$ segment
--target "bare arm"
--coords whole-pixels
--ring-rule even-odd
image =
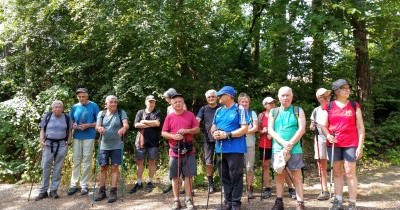
[[[365,139],[365,129],[363,119],[362,112],[360,108],[357,108],[356,113],[356,122],[358,134],[358,141],[359,139],[358,146],[356,152],[356,158],[359,159],[362,157],[364,141]]]
[[[121,136],[125,134],[129,128],[129,124],[127,119],[123,119],[122,121],[123,125],[118,131],[118,135]]]
[[[173,134],[166,131],[162,131],[161,135],[165,138],[167,139],[171,139],[179,141],[179,140],[183,140],[184,139],[183,135],[176,133],[178,134]]]
[[[301,109],[299,109],[299,116],[297,120],[298,120],[298,129],[294,135],[290,140],[289,143],[293,145],[297,143],[301,138],[304,134],[305,133],[306,121],[304,111]]]
[[[248,129],[247,134],[253,134],[257,132],[258,130],[258,120],[254,120],[253,123],[253,127]]]

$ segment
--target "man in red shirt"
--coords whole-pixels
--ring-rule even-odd
[[[172,208],[174,210],[181,208],[179,197],[179,178],[181,174],[185,177],[185,199],[186,209],[194,209],[192,193],[192,177],[197,175],[197,162],[195,158],[195,149],[193,143],[193,134],[199,133],[199,123],[193,113],[184,109],[184,97],[178,93],[171,97],[171,103],[175,112],[168,114],[163,125],[162,132],[162,136],[168,139],[169,147],[170,145],[169,154],[170,158],[169,165],[169,173],[172,180],[174,200]]]

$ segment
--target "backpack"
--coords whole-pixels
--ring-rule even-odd
[[[273,116],[274,121],[275,121],[279,113],[279,107],[274,108],[272,109],[273,113],[272,112]],[[297,120],[299,117],[299,111],[300,107],[298,106],[294,106],[293,111],[294,109],[294,113],[296,117]]]
[[[66,131],[66,136],[64,140],[67,141],[68,139],[70,127],[70,120],[69,116],[65,113],[62,114],[64,115],[67,126]],[[45,117],[45,124],[43,128],[44,129],[44,133],[46,133],[47,127],[48,124],[51,118],[52,114],[51,110],[50,112],[47,113]]]

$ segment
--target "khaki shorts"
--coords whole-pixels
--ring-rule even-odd
[[[314,159],[327,159],[327,149],[326,140],[321,138],[318,138],[318,147],[317,146],[317,142],[315,139],[314,142]],[[317,148],[320,148],[319,149],[319,158],[318,156],[318,152]]]
[[[244,164],[246,168],[246,172],[253,172],[254,167],[255,155],[255,146],[250,146],[252,147],[247,147],[247,151],[244,155],[244,162],[245,160]]]

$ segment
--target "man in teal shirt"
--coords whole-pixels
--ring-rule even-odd
[[[286,163],[286,168],[290,170],[293,177],[293,181],[295,185],[297,202],[296,210],[300,210],[304,209],[303,193],[303,189],[301,169],[304,165],[303,160],[302,150],[300,142],[301,137],[304,135],[306,122],[304,111],[300,108],[298,108],[297,114],[292,104],[293,94],[291,87],[284,86],[279,89],[278,96],[281,106],[270,111],[268,125],[268,130],[273,139],[272,150],[273,155],[272,162],[282,153],[290,157]],[[276,180],[276,188],[277,198],[272,209],[275,210],[283,210],[283,199],[282,201],[284,187],[285,173],[283,172],[277,175]]]

